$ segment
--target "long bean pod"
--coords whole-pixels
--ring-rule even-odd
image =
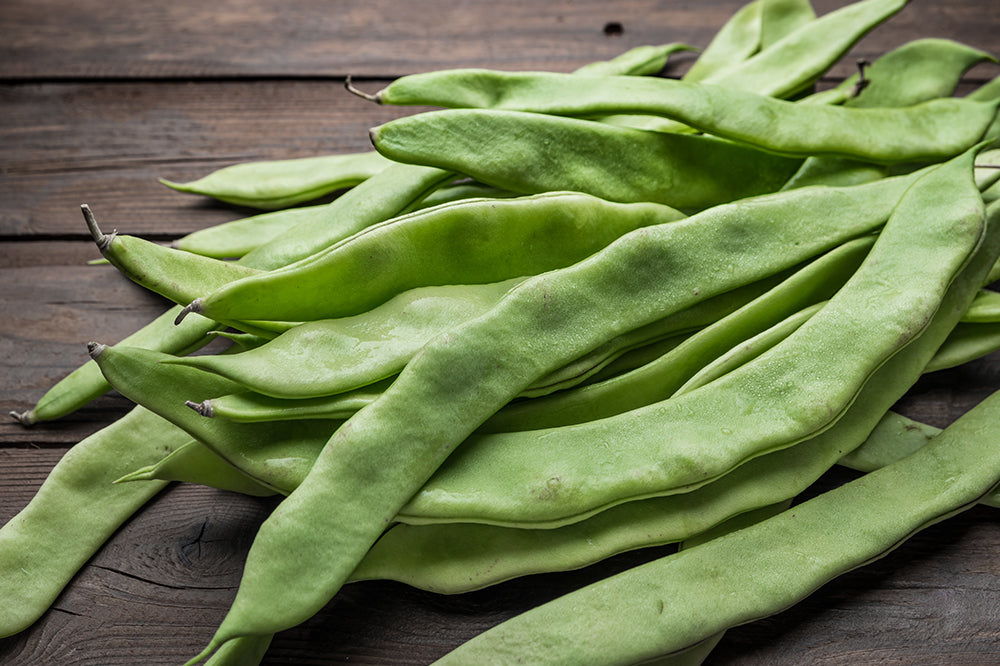
[[[1000,462],[995,437],[1000,411],[1000,396],[994,394],[923,448],[907,458],[808,501],[769,520],[601,581],[523,614],[483,634],[439,660],[438,664],[503,663],[518,659],[540,664],[595,662],[610,664],[628,664],[683,649],[724,629],[777,612],[805,597],[826,581],[887,553],[916,531],[973,505],[1000,480]],[[607,624],[597,620],[609,617],[627,618],[627,622]]]
[[[183,183],[160,179],[161,183],[181,192],[204,195],[233,204],[263,209],[280,209],[315,199],[338,190],[354,186],[389,166],[391,162],[373,151],[281,160],[246,162],[225,167],[193,181]]]

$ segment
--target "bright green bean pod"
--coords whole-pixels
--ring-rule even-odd
[[[743,61],[759,51],[761,40],[761,12],[762,0],[758,0],[742,5],[717,32],[698,58],[684,75],[684,79],[692,82],[701,80],[714,73]]]
[[[312,445],[320,447],[338,427],[339,422],[331,420],[304,420],[288,422],[244,423],[205,418],[188,407],[187,402],[195,403],[214,397],[239,391],[240,387],[227,379],[191,368],[161,363],[168,355],[137,348],[92,344],[89,351],[111,385],[124,396],[158,414],[184,431],[238,468],[240,456],[252,456],[254,451],[267,449],[268,457],[262,464],[263,474],[253,480],[278,491],[284,484],[271,482],[268,475],[271,471],[279,477],[285,469],[300,462],[296,458],[301,447]]]
[[[816,303],[793,314],[777,324],[742,343],[705,366],[674,392],[674,396],[678,396],[696,389],[747,363],[786,339],[822,308],[825,303]]]
[[[575,70],[573,74],[590,76],[619,75],[638,76],[655,75],[662,71],[666,65],[670,56],[677,52],[693,50],[694,47],[680,43],[672,43],[663,45],[647,45],[635,47],[609,60],[590,63]]]
[[[175,302],[190,302],[192,290],[217,288],[232,281],[261,273],[262,271],[236,263],[223,261],[172,249],[133,236],[103,233],[98,226],[95,217],[87,205],[81,207],[90,233],[102,255],[117,269],[136,283]]]
[[[455,325],[486,312],[524,278],[480,285],[443,285],[409,290],[370,310],[350,317],[306,322],[283,333],[268,344],[241,354],[224,356],[203,355],[171,359],[169,363],[202,369],[226,377],[246,388],[277,398],[308,398],[328,396],[364,386],[397,374],[411,357],[430,339]]]
[[[219,489],[255,496],[268,496],[276,494],[274,489],[263,486],[222,459],[210,449],[196,440],[192,440],[175,449],[153,464],[128,473],[115,480],[115,483],[157,479],[200,484]]]
[[[124,417],[79,442],[61,458],[27,506],[0,528],[0,595],[9,601],[0,608],[0,636],[10,636],[29,627],[49,608],[63,588],[83,565],[126,520],[165,486],[166,482],[156,481],[146,484],[112,485],[115,479],[137,467],[153,463],[166,453],[184,444],[190,437],[148,410],[136,407]]]
[[[462,201],[412,213],[371,228],[343,243],[295,264],[260,275],[258,279],[238,280],[220,288],[209,288],[188,306],[189,310],[219,320],[317,320],[351,316],[368,310],[409,289],[434,285],[491,283],[563,267],[589,256],[623,234],[645,226],[672,222],[684,216],[675,209],[657,204],[617,204],[575,192],[553,192],[534,196],[500,200],[489,199]]]
[[[276,211],[239,219],[198,230],[175,241],[172,246],[180,250],[218,259],[240,258],[257,248],[289,231],[296,225],[318,215],[325,205],[317,205]]]
[[[808,22],[803,22],[800,27],[746,60],[731,67],[726,67],[700,80],[706,83],[755,92],[772,97],[786,98],[808,88],[868,32],[906,6],[906,0],[864,0],[846,6]]]
[[[701,299],[781,270],[843,241],[849,224],[858,222],[819,202],[822,192],[809,192],[807,204],[798,190],[769,200],[716,207],[689,219],[634,231],[577,265],[531,278],[512,291],[490,312],[430,341],[379,399],[346,421],[325,445],[303,481],[261,526],[247,559],[244,576],[231,609],[204,651],[189,663],[201,661],[227,641],[245,635],[268,635],[306,620],[330,600],[399,510],[476,426],[536,379],[613,336],[647,323]],[[972,154],[929,172],[935,177],[916,191],[937,201],[944,184],[950,198],[971,189],[980,210],[961,207],[962,219],[945,222],[933,213],[913,236],[933,236],[945,226],[945,239],[934,238],[935,254],[963,238],[966,251],[953,247],[959,266],[967,259],[969,243],[979,240],[983,228],[980,194],[971,186]],[[768,432],[757,432],[759,424],[740,431],[759,453],[790,444],[779,414],[760,415]],[[953,278],[952,260],[905,262],[910,270]],[[907,319],[937,309],[937,298],[921,303],[906,302]],[[793,224],[774,225],[773,208],[784,205],[797,212]],[[812,429],[825,427],[836,414],[811,406],[805,411],[816,417]],[[871,347],[898,348],[907,338],[897,330]],[[801,427],[802,406],[788,404],[788,412]],[[300,555],[292,568],[282,555],[293,548]],[[920,279],[908,274],[902,292],[909,292]],[[892,235],[883,231],[879,243],[892,250]],[[713,419],[711,437],[716,443],[722,419]],[[878,327],[865,325],[862,332],[866,343]],[[869,346],[850,334],[852,350]],[[792,374],[809,372],[797,362],[789,364]],[[726,251],[742,259],[728,267]],[[878,312],[883,316],[892,309],[879,302]],[[703,478],[702,472],[690,469],[691,477]],[[802,240],[792,242],[801,224]],[[872,369],[858,368],[865,379]],[[831,203],[844,203],[840,192]],[[776,387],[771,374],[765,385]],[[516,348],[516,356],[501,351]],[[798,334],[820,319],[814,318]]]
[[[828,155],[885,164],[944,160],[977,144],[997,114],[997,103],[951,98],[934,99],[903,108],[874,108],[809,104],[803,105],[733,88],[651,77],[589,77],[543,72],[505,72],[493,70],[444,70],[399,78],[377,94],[381,102],[388,104],[415,104],[447,107],[525,111],[577,117],[587,117],[612,113],[660,115],[678,121],[709,134],[754,145],[765,150],[793,156]]]
[[[518,659],[536,664],[633,663],[680,650],[729,627],[769,615],[790,606],[836,576],[886,554],[913,533],[974,504],[1000,480],[1000,450],[995,441],[1000,413],[1000,395],[995,395],[965,415],[932,442],[909,457],[799,505],[777,517],[597,583],[516,617],[477,637],[436,663],[442,664],[507,663]],[[604,623],[599,618],[627,618],[626,622]]]
[[[777,190],[797,169],[800,160],[766,153],[744,146],[703,136],[637,130],[577,119],[522,112],[479,110],[445,110],[414,115],[387,123],[370,131],[377,150],[398,161],[432,165],[459,172],[491,185],[527,194],[557,190],[570,190],[588,193],[611,201],[663,203],[686,211],[700,209]],[[440,136],[449,136],[448,142],[441,142]]]
[[[353,187],[389,166],[391,162],[374,152],[368,152],[279,160],[247,162],[221,168],[197,180],[181,183],[160,179],[161,183],[178,191],[208,196],[232,204],[270,210],[285,208],[316,199],[341,189]]]
[[[561,426],[607,417],[668,398],[709,361],[740,342],[773,325],[796,309],[830,297],[858,267],[874,242],[874,237],[866,236],[851,241],[804,266],[798,271],[692,336],[664,355],[627,373],[592,385],[534,400],[512,404],[499,411],[484,423],[479,432],[499,432]]]

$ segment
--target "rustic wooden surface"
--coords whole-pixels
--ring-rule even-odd
[[[84,265],[98,255],[86,236],[77,205],[88,202],[108,227],[162,241],[205,226],[244,216],[247,211],[174,193],[156,183],[157,176],[181,181],[234,162],[365,150],[368,127],[409,111],[375,107],[343,92],[344,75],[362,76],[373,88],[398,75],[440,67],[469,66],[566,71],[640,44],[681,41],[702,47],[740,2],[717,0],[697,2],[467,2],[311,1],[130,3],[123,0],[4,0],[0,10],[0,280],[1,411],[25,410],[56,380],[85,359],[86,341],[115,342],[157,315],[166,305],[105,267]],[[171,486],[119,531],[78,575],[40,622],[20,635],[0,640],[0,664],[179,664],[201,649],[229,606],[252,535],[274,503],[196,486]],[[886,558],[834,581],[783,614],[730,631],[708,662],[714,664],[1000,663],[1000,511],[979,507],[919,534]],[[435,595],[392,583],[350,584],[318,617],[276,638],[265,664],[424,664],[506,617],[606,574],[670,551],[662,548],[623,555],[583,571],[532,577],[454,598]],[[111,394],[64,420],[26,429],[10,421],[0,425],[0,522],[6,521],[27,503],[49,470],[71,445],[128,411],[128,402]],[[915,1],[888,24],[869,35],[831,76],[847,74],[855,57],[868,57],[919,36],[949,37],[1000,55],[1000,18],[993,0]],[[901,402],[900,410],[944,427],[1000,384],[1000,355],[926,378]],[[997,75],[999,67],[984,64],[969,72],[964,89]],[[852,476],[840,470],[823,478],[827,487]],[[846,1],[815,1],[821,14]]]

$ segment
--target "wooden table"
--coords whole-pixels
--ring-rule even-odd
[[[376,107],[346,93],[341,84],[349,73],[371,90],[399,75],[437,68],[466,66],[567,71],[640,44],[682,41],[703,47],[739,1],[417,2],[288,0],[140,3],[117,0],[5,0],[0,7],[0,285],[0,345],[3,367],[0,410],[26,410],[55,381],[85,359],[87,341],[115,342],[163,311],[166,305],[105,267],[84,265],[98,255],[79,216],[79,203],[89,203],[107,227],[161,241],[251,212],[178,194],[156,183],[158,176],[183,182],[230,163],[365,150],[368,128],[412,110]],[[71,583],[49,612],[30,630],[0,641],[0,662],[7,664],[178,664],[201,650],[229,606],[253,532],[275,503],[184,484],[167,489],[116,534]],[[729,632],[709,661],[714,664],[1000,663],[1000,511],[978,507],[916,536],[888,557],[824,586],[795,609]],[[610,573],[670,551],[661,548],[624,555],[582,571],[517,580],[485,591],[447,598],[389,582],[348,585],[315,619],[276,637],[265,664],[424,664],[508,616]],[[26,429],[11,421],[0,424],[0,521],[6,521],[28,502],[51,467],[73,444],[127,412],[128,402],[111,394],[66,419]],[[915,1],[888,24],[867,36],[824,83],[849,74],[857,57],[869,58],[916,37],[949,37],[1000,55],[1000,18],[993,0]],[[910,415],[943,427],[1000,385],[1000,356],[995,354],[969,366],[926,377],[898,406]],[[962,92],[999,74],[999,67],[982,64],[968,73]],[[816,0],[819,14],[846,4],[843,0]],[[851,477],[837,470],[823,479],[827,486]],[[691,62],[681,56],[674,72]]]

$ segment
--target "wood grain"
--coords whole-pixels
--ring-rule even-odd
[[[391,76],[446,67],[487,67],[568,71],[593,60],[606,59],[632,46],[680,41],[703,48],[721,24],[743,3],[734,1],[690,2],[656,2],[641,0],[555,2],[427,0],[405,3],[382,0],[324,3],[317,0],[227,0],[211,3],[188,0],[166,3],[134,3],[126,1],[6,0],[0,11],[0,28],[7,37],[0,47],[0,78],[28,80],[72,78],[217,78]],[[960,3],[915,2],[856,48],[853,57],[868,57],[919,34],[960,39],[980,49],[995,45],[995,15],[992,0],[966,0]],[[817,0],[816,10],[821,15],[848,4],[845,0]]]

